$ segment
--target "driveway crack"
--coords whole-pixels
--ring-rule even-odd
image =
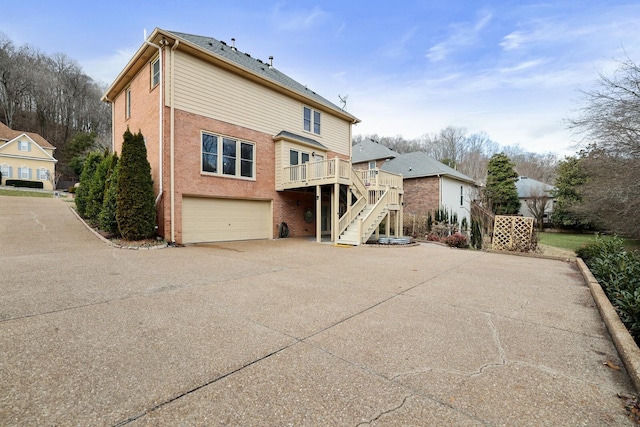
[[[402,408],[410,397],[414,396],[414,394],[413,393],[404,397],[401,403],[397,406],[389,409],[380,413],[374,418],[367,421],[362,422],[358,423],[356,427],[362,426],[365,425],[369,425],[373,422],[375,422],[379,420],[382,416],[390,414]]]

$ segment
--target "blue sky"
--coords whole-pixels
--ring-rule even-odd
[[[616,68],[614,59],[630,58],[640,63],[640,1],[457,1],[398,1],[394,2],[348,1],[190,1],[171,2],[162,0],[152,2],[112,0],[107,2],[65,1],[27,1],[3,4],[1,30],[17,45],[30,44],[49,54],[62,52],[78,62],[89,76],[109,84],[141,45],[145,28],[149,34],[155,27],[208,36],[228,42],[235,37],[237,48],[263,60],[274,55],[274,66],[338,105],[338,95],[348,96],[346,109],[363,121],[354,128],[354,134],[402,135],[408,139],[435,132],[450,125],[476,132],[483,131],[501,145],[519,145],[527,151],[572,153],[576,139],[567,129],[564,120],[571,116],[583,98],[577,90],[590,88],[600,71],[609,74]]]

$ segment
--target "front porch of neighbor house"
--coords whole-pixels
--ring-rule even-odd
[[[378,232],[380,223],[385,223],[386,235],[390,236],[393,223],[393,236],[401,237],[403,228],[402,211],[403,183],[402,176],[377,169],[367,170],[354,170],[350,161],[336,157],[328,160],[310,160],[301,164],[284,166],[276,176],[276,190],[281,191],[291,191],[300,190],[313,191],[315,196],[315,216],[316,240],[321,243],[323,234],[331,236],[331,242],[352,245],[359,245],[366,242],[373,234]]]

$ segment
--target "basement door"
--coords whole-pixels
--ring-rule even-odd
[[[214,242],[244,240],[265,239],[272,239],[271,230],[272,219],[271,206],[271,201],[255,200],[188,197],[183,197],[182,210],[182,243]]]

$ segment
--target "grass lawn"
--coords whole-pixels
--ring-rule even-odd
[[[0,189],[0,196],[5,196],[28,197],[37,197],[50,198],[54,197],[52,193],[47,193],[43,192],[15,190]]]
[[[570,250],[574,251],[583,245],[595,241],[595,234],[582,234],[560,233],[538,232],[539,239],[539,243],[546,245]],[[623,239],[625,247],[629,250],[640,250],[640,240],[628,239]],[[604,238],[611,238],[611,236],[604,236]]]

